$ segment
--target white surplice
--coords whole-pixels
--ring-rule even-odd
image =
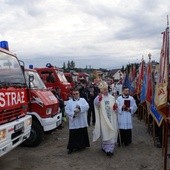
[[[66,114],[69,118],[69,129],[77,129],[81,128],[88,127],[87,118],[87,112],[89,108],[89,104],[87,102],[84,98],[80,98],[77,100],[70,99],[67,103],[65,107],[65,112]],[[74,111],[77,105],[80,106],[80,113],[76,116],[74,116]]]
[[[119,129],[132,129],[133,125],[132,124],[132,115],[136,112],[137,108],[136,102],[135,101],[133,97],[131,96],[129,96],[126,98],[122,96],[120,96],[116,99],[118,100],[116,101],[118,105],[118,123]],[[124,100],[130,100],[130,110],[132,111],[128,112],[130,111],[124,111],[123,112],[122,107],[124,104]]]

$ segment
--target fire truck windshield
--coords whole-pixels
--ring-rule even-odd
[[[34,80],[31,82],[30,83],[31,88],[34,89],[46,89],[46,87],[40,77],[37,72],[31,71],[25,71],[26,80],[28,87],[29,85],[29,75],[33,75],[34,76]]]
[[[56,72],[58,76],[58,78],[59,78],[61,82],[68,82],[63,72],[57,70]]]
[[[7,86],[7,84],[18,86],[24,86],[26,85],[25,80],[23,73],[21,69],[21,67],[18,61],[16,58],[14,58],[16,57],[6,53],[0,52],[0,74],[1,80],[0,78],[1,87],[6,86]]]

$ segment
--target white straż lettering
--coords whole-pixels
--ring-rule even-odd
[[[7,105],[10,106],[11,102],[10,95],[12,94],[10,92],[6,92],[5,94],[7,97]],[[5,105],[6,105],[6,104],[5,103]]]
[[[18,102],[16,100],[16,94],[17,93],[13,92],[11,94],[11,104],[14,105],[14,104],[18,104]]]
[[[25,102],[24,97],[24,92],[21,92],[21,103],[24,103]]]
[[[0,107],[8,106],[13,105],[15,105],[21,103],[25,103],[25,95],[24,91],[20,92],[0,92]]]
[[[4,107],[5,105],[5,97],[4,99],[5,94],[1,92],[0,95],[0,107]]]

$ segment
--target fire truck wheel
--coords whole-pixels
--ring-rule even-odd
[[[23,144],[26,146],[33,147],[37,146],[41,143],[44,138],[44,133],[43,129],[39,123],[35,121],[33,121],[31,131],[30,137],[25,141],[24,142]]]

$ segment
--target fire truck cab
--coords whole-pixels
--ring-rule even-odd
[[[48,89],[46,87],[35,69],[25,69],[25,75],[28,88],[29,100],[29,107],[28,114],[33,116],[32,117],[32,122],[31,134],[29,138],[24,142],[25,145],[30,146],[37,146],[40,144],[44,137],[44,132],[50,131],[56,129],[62,122],[62,113],[60,113],[59,104],[58,100],[57,99],[52,92]]]
[[[45,66],[47,67],[41,68],[35,68],[35,69],[38,73],[41,78],[48,89],[49,88],[54,89],[58,87],[61,89],[61,96],[65,102],[66,101],[69,99],[70,95],[71,85],[67,80],[62,70],[62,69],[57,68],[53,66],[49,63]]]
[[[88,81],[89,83],[89,74],[81,72],[77,73],[79,72],[70,72],[68,73],[64,73],[65,76],[68,81],[68,83],[69,81],[72,87],[73,87],[77,84],[80,83],[87,84]]]
[[[73,88],[78,81],[78,73],[74,72],[68,72],[64,73],[64,74],[68,82],[71,84],[72,88]]]
[[[81,73],[78,73],[78,82],[86,83],[89,82],[89,74],[83,72],[79,72]]]
[[[8,42],[4,41],[0,42],[0,78],[1,76],[0,83],[0,157],[4,155],[19,145],[29,137],[31,129],[32,119],[30,115],[27,115],[28,103],[25,78],[19,62],[16,56],[17,55],[15,55],[8,51]]]

